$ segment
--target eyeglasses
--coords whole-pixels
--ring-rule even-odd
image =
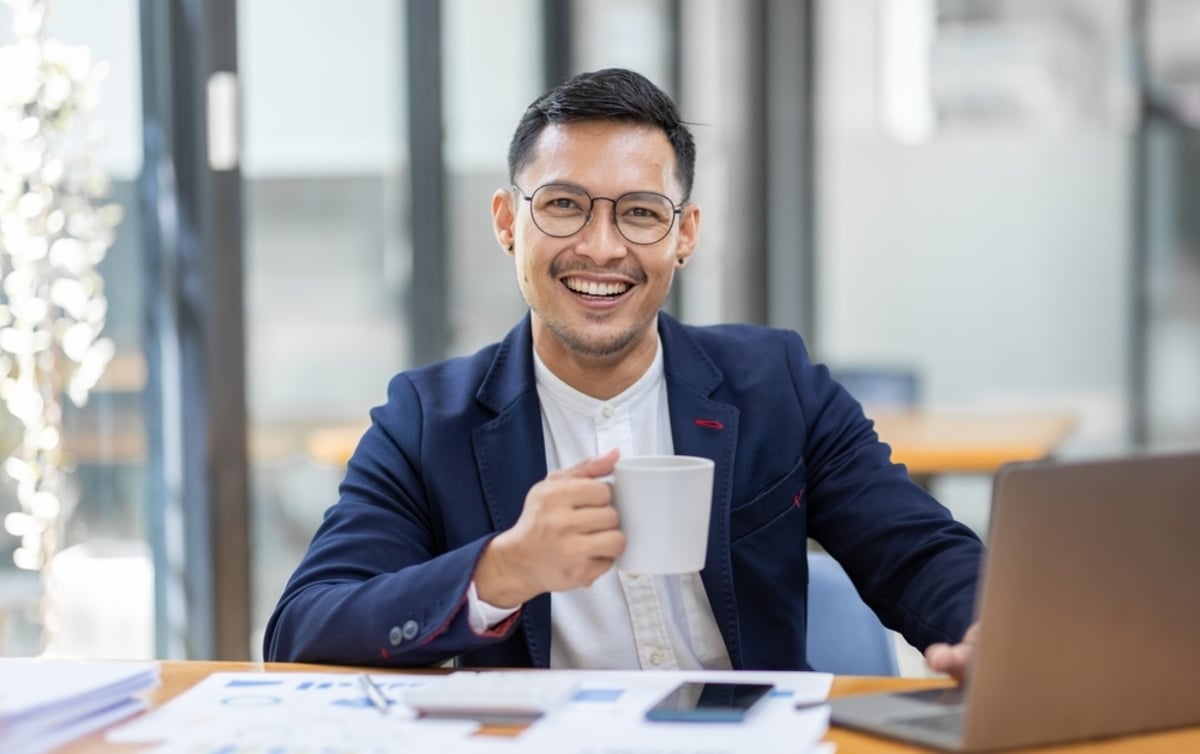
[[[645,245],[657,243],[667,236],[673,226],[675,218],[682,210],[682,205],[677,205],[667,196],[653,192],[630,192],[615,198],[592,196],[583,189],[572,185],[551,183],[540,186],[529,196],[519,186],[513,185],[519,195],[529,203],[534,224],[545,234],[557,238],[566,238],[578,233],[592,220],[595,202],[603,200],[613,203],[613,221],[621,235],[632,244]]]

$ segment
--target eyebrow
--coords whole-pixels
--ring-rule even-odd
[[[605,195],[595,193],[586,187],[570,181],[564,180],[548,180],[544,182],[536,185],[532,190],[535,191],[542,187],[552,185],[563,186],[580,190],[592,197],[611,198],[618,198],[633,194],[642,194],[646,193],[659,195],[665,197],[676,205],[681,205],[683,202],[676,202],[667,191],[666,187],[662,189],[641,188],[623,191],[614,197],[608,197]]]

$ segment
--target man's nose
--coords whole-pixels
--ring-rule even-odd
[[[628,251],[627,242],[616,225],[615,201],[605,197],[598,197],[593,200],[592,208],[585,226],[580,232],[580,240],[576,247],[580,253],[602,264],[608,260],[625,256]]]

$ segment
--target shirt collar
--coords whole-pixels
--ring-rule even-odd
[[[658,388],[664,380],[663,350],[660,336],[656,340],[656,352],[651,364],[637,381],[619,394],[608,400],[600,400],[575,389],[555,375],[541,359],[534,348],[533,354],[535,378],[539,394],[545,398],[549,398],[566,408],[581,414],[591,416],[601,407],[606,406],[621,411],[639,402]]]

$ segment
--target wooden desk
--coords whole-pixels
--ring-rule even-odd
[[[949,473],[974,473],[991,475],[1007,462],[1038,460],[1052,455],[1075,427],[1074,417],[1065,413],[977,413],[931,410],[900,412],[878,412],[872,416],[880,439],[892,446],[892,457],[895,462],[905,464],[914,478]]]
[[[152,709],[163,704],[215,671],[263,671],[358,672],[358,668],[273,663],[164,661],[161,667],[162,685],[148,694]],[[1200,751],[1200,727],[1056,747],[1044,747],[1026,751],[1071,753],[1084,751],[1105,754],[1171,754]],[[832,697],[904,688],[929,688],[949,685],[945,680],[862,677],[836,677],[831,692]],[[904,754],[923,750],[868,735],[832,727],[825,738],[837,744],[838,754]],[[146,751],[149,747],[108,744],[101,733],[96,733],[58,750],[55,754],[129,754]],[[372,673],[384,672],[372,668]],[[431,670],[414,672],[443,672]]]

